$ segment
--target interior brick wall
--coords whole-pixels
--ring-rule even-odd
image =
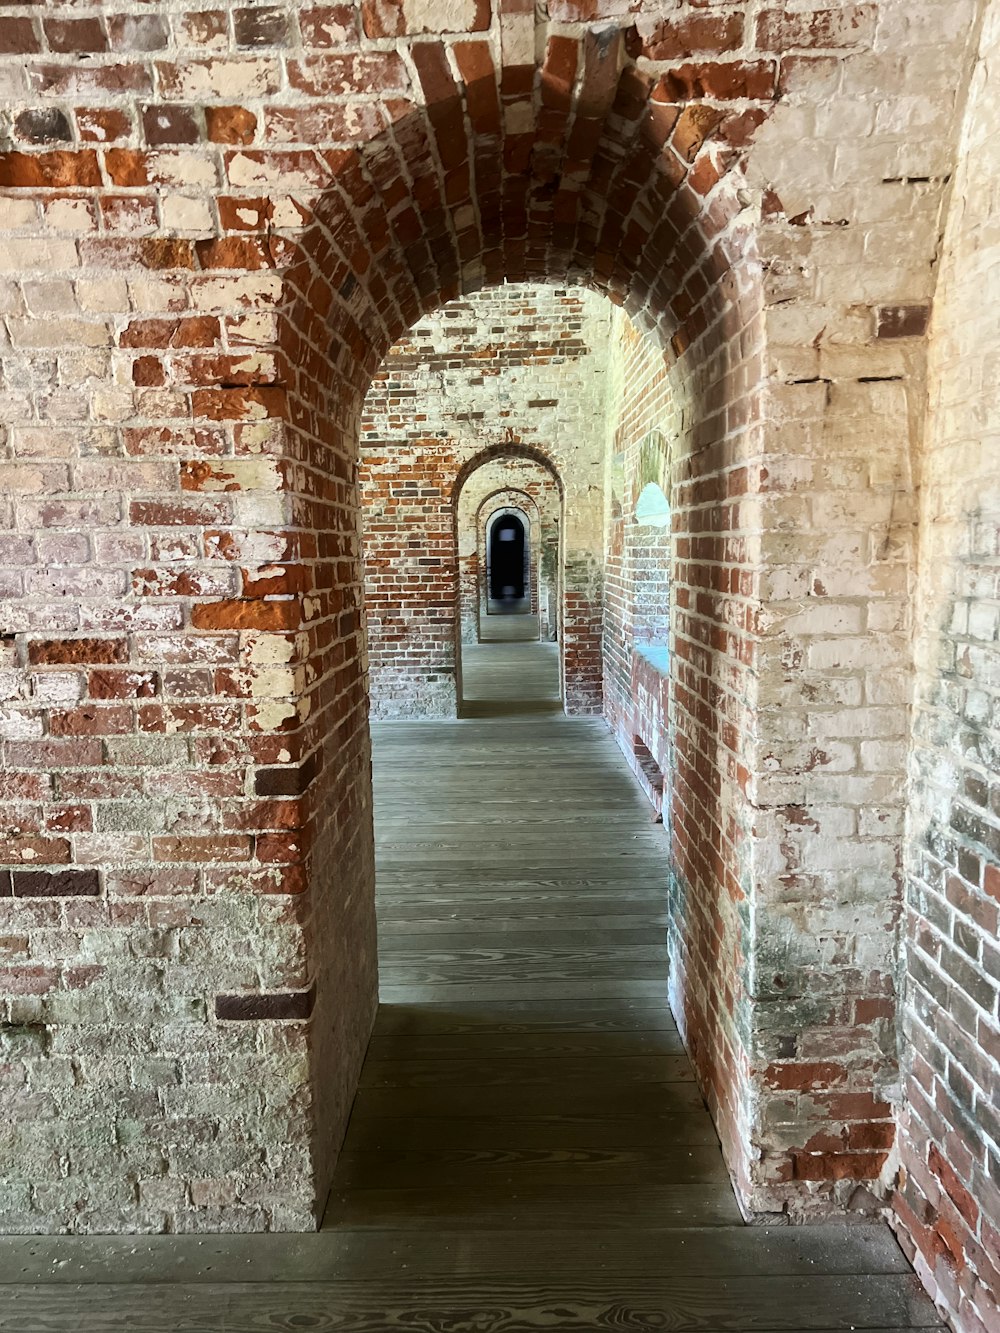
[[[905,1001],[902,1012],[903,1098],[895,1205],[900,1233],[926,1283],[962,1329],[1000,1326],[1000,1026],[997,1007],[1000,985],[1000,541],[1000,423],[997,416],[997,367],[1000,363],[1000,241],[996,227],[1000,164],[996,127],[1000,106],[1000,4],[988,5],[960,140],[959,165],[948,210],[930,335],[929,420],[918,464],[920,481],[918,578],[914,620],[916,681],[910,750],[904,936]]]
[[[17,1122],[0,1223],[7,1230],[305,1229],[321,1211],[373,1015],[376,983],[358,442],[368,385],[409,329],[506,282],[590,287],[620,306],[665,359],[674,551],[668,746],[673,999],[748,1211],[793,1215],[875,1205],[895,1180],[895,930],[903,909],[903,773],[908,742],[914,450],[923,428],[926,341],[940,236],[977,13],[973,0],[687,6],[596,0],[478,6],[458,32],[455,5],[218,4],[212,8],[1,5],[0,100],[10,137],[0,156],[0,296],[4,342],[2,790],[9,811],[0,860],[5,959],[0,976]],[[914,927],[908,955],[915,1059],[905,1082],[916,1151],[899,1211],[933,1271],[944,1219],[965,1173],[990,1208],[987,1138],[936,1131],[926,1093],[949,1126],[981,1070],[959,1036],[943,1082],[920,1031],[923,982],[947,977],[958,1033],[984,1033],[971,980],[990,985],[988,808],[976,804],[989,735],[979,685],[960,707],[956,679],[990,682],[981,609],[980,551],[946,521],[941,568],[956,606],[954,673],[922,655],[912,775],[935,816],[926,756],[960,751],[962,791],[934,852],[911,819],[913,921],[941,891],[922,866],[940,861],[948,915]],[[491,449],[550,458],[565,488],[563,653],[569,708],[600,706],[604,463],[595,443],[592,480],[568,461],[594,412],[566,439],[524,443],[512,418],[447,464],[454,488]],[[933,380],[937,416],[925,495],[953,499],[945,461],[977,394],[949,347],[990,347],[983,309],[973,214],[955,214]],[[952,1245],[966,1257],[952,1294],[965,1326],[974,1330],[982,1223],[970,1212]],[[455,556],[443,471],[426,496],[438,572]],[[935,548],[927,538],[919,643],[933,644]],[[623,721],[633,683],[625,657],[609,656],[609,696]],[[433,659],[434,709],[452,705],[454,647]],[[608,613],[629,619],[620,520]],[[990,105],[979,74],[966,144],[991,161],[976,129]],[[455,582],[424,620],[455,635]],[[425,459],[453,447],[420,422]],[[970,491],[992,505],[985,466]],[[925,718],[954,728],[930,744]],[[624,441],[646,428],[638,406]]]
[[[666,354],[622,317],[616,322],[617,366],[609,412],[608,598],[606,603],[605,664],[606,709],[613,732],[664,820],[668,838],[670,995],[742,1197],[765,1210],[771,1201],[755,1191],[749,1148],[753,1031],[753,972],[757,946],[747,913],[754,886],[751,859],[753,813],[750,796],[757,623],[754,612],[759,586],[747,542],[729,534],[739,529],[740,500],[758,485],[762,432],[747,426],[761,416],[754,402],[762,387],[762,316],[755,284],[721,283],[714,309],[693,347],[676,341]],[[657,482],[671,502],[672,526],[662,544],[669,549],[669,653],[642,652],[646,632],[640,586],[650,536],[634,516],[643,485]],[[651,781],[643,748],[665,776],[662,794]]]
[[[798,79],[755,143],[764,194],[758,241],[764,268],[768,389],[762,404],[765,440],[754,517],[761,535],[752,541],[760,581],[753,807],[756,956],[750,1117],[756,1195],[797,1215],[834,1207],[870,1209],[892,1190],[900,1087],[896,1038],[898,976],[895,943],[903,908],[904,767],[909,719],[911,643],[907,606],[913,579],[914,465],[926,405],[925,338],[935,287],[941,211],[947,197],[963,94],[953,71],[969,68],[974,49],[976,9],[955,10],[957,54],[946,72],[932,49],[930,8],[921,7],[904,16],[880,11],[872,56],[884,73],[880,94],[869,94],[864,60],[847,59],[817,82]],[[908,108],[932,98],[949,113],[930,136],[913,136],[902,127],[880,138],[889,85]],[[873,171],[871,186],[859,189],[847,164],[864,158]],[[908,49],[901,83],[890,72],[896,41]],[[851,148],[838,138],[845,116],[853,117],[858,137]],[[794,125],[800,148],[784,139]]]
[[[623,316],[616,317],[613,335],[613,375],[609,393],[606,498],[606,579],[604,654],[605,715],[625,754],[632,754],[632,740],[640,736],[663,772],[669,769],[665,691],[662,709],[649,698],[650,712],[638,705],[635,672],[641,669],[634,647],[645,638],[636,603],[637,554],[645,545],[645,534],[639,532],[634,515],[640,491],[647,480],[659,483],[669,501],[672,490],[670,467],[671,444],[680,437],[683,427],[662,353]],[[664,575],[664,602],[668,611],[672,564],[672,533],[668,528],[660,567]],[[670,645],[668,635],[661,635],[665,647]]]

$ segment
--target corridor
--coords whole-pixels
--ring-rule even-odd
[[[434,1333],[612,1330],[896,1330],[939,1327],[934,1311],[886,1229],[869,1227],[757,1228],[743,1225],[714,1133],[665,999],[664,837],[601,721],[567,719],[558,706],[558,651],[548,643],[502,642],[465,649],[466,721],[389,723],[374,727],[381,1006],[323,1229],[318,1235],[182,1236],[8,1240],[0,1243],[0,1330],[21,1333],[194,1333],[290,1330]]]

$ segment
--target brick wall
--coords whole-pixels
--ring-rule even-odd
[[[660,485],[669,500],[673,490],[670,466],[671,446],[683,433],[664,357],[653,342],[644,338],[628,319],[619,314],[615,321],[613,371],[608,404],[605,633],[604,637],[605,715],[624,752],[631,755],[633,738],[640,737],[664,772],[669,768],[666,713],[648,713],[636,705],[636,644],[658,642],[669,647],[667,626],[651,622],[650,608],[639,605],[639,587],[651,583],[654,569],[660,580],[659,618],[669,605],[672,558],[670,529],[649,531],[639,526],[634,513],[643,486],[650,482]],[[646,564],[651,545],[655,548],[654,558]]]
[[[996,229],[1000,174],[996,127],[1000,104],[1000,4],[988,5],[960,143],[960,161],[947,218],[930,341],[928,428],[920,461],[919,556],[915,619],[916,686],[911,746],[904,937],[905,1001],[901,1030],[904,1080],[899,1187],[894,1199],[901,1234],[927,1284],[963,1329],[1000,1326],[1000,1031],[997,1007],[1000,984],[1000,648],[1000,422],[997,415],[997,369],[1000,359],[1000,241]]]
[[[422,320],[391,350],[367,395],[362,436],[361,477],[371,698],[376,716],[455,716],[456,617],[469,633],[469,593],[461,617],[460,590],[481,576],[464,541],[469,504],[474,533],[479,504],[502,486],[520,487],[538,502],[545,496],[546,538],[549,546],[558,495],[565,497],[566,519],[560,574],[572,610],[564,632],[564,696],[571,711],[592,712],[600,709],[601,521],[603,458],[603,416],[610,307],[594,294],[551,287],[522,285],[496,289],[447,306]]]
[[[760,431],[754,428],[762,375],[760,294],[752,282],[720,284],[704,330],[692,346],[676,341],[664,352],[622,318],[615,323],[621,365],[614,379],[609,417],[608,593],[604,647],[607,714],[616,738],[667,825],[670,886],[670,996],[720,1132],[728,1162],[750,1206],[766,1208],[771,1201],[756,1193],[749,1156],[753,975],[757,947],[747,908],[754,889],[751,858],[753,818],[748,789],[752,768],[758,583],[747,541],[736,534],[742,527],[740,502],[759,482]],[[668,562],[669,644],[663,644],[662,611],[651,617],[646,588],[651,548]],[[640,495],[649,482],[661,486],[671,505],[671,530],[654,536],[635,515]],[[665,776],[663,794],[656,790],[656,768]],[[662,639],[650,652],[651,631]]]
[[[0,98],[10,137],[0,158],[0,301],[3,317],[3,790],[11,810],[0,869],[6,960],[0,977],[19,1124],[1,1222],[5,1229],[306,1228],[322,1204],[371,1021],[375,972],[358,456],[364,396],[386,353],[426,315],[503,283],[583,283],[612,298],[663,351],[670,390],[674,616],[668,730],[673,860],[673,997],[748,1207],[796,1214],[866,1202],[886,1169],[894,1096],[892,927],[901,908],[901,779],[908,722],[905,611],[911,530],[909,452],[921,429],[924,332],[932,292],[940,205],[954,163],[960,71],[970,68],[971,0],[694,7],[598,0],[468,8],[456,33],[456,6],[219,4],[211,9],[1,5]],[[592,485],[564,455],[577,439],[526,445],[513,422],[446,466],[456,488],[490,449],[550,458],[565,488],[563,643],[568,707],[595,709],[600,675],[602,454],[595,449]],[[440,574],[455,549],[440,478],[427,498]],[[455,657],[442,653],[424,673],[436,707],[450,706]],[[456,585],[423,613],[428,647],[455,617]],[[627,678],[645,713],[655,709],[651,682]]]
[[[955,150],[947,135],[913,136],[902,121],[885,137],[878,133],[888,109],[865,93],[871,69],[852,56],[827,69],[824,100],[809,79],[798,80],[757,141],[759,179],[766,184],[758,242],[764,268],[768,391],[762,403],[764,447],[752,523],[761,594],[753,775],[756,960],[750,1116],[755,1197],[797,1215],[832,1207],[871,1208],[890,1187],[899,1080],[894,1024],[896,1001],[895,937],[902,909],[902,832],[911,645],[906,621],[913,552],[913,454],[922,433],[926,391],[923,336],[934,291],[937,227]],[[881,13],[873,56],[903,107],[936,99],[954,136],[961,95],[953,69],[969,66],[975,11],[956,9],[958,52],[947,70],[932,47],[930,8]],[[874,175],[868,189],[851,184],[848,163],[865,158]],[[908,48],[901,84],[892,72],[897,41]],[[845,116],[854,118],[858,139],[849,147],[839,139]],[[802,147],[796,151],[784,136],[794,125]]]

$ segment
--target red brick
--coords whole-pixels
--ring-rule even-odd
[[[234,389],[197,389],[192,396],[192,410],[196,417],[219,421],[257,420],[261,417],[281,417],[287,412],[287,401],[284,389],[261,387],[255,387]]]
[[[679,102],[704,98],[720,100],[743,99],[771,99],[775,92],[776,66],[769,62],[753,62],[734,61],[728,62],[683,64],[663,75],[660,82],[666,100]]]
[[[132,371],[132,379],[134,384],[145,387],[156,386],[163,386],[166,382],[166,371],[162,362],[157,358],[148,356],[138,358],[133,362]]]
[[[91,807],[80,805],[48,806],[44,820],[45,831],[53,833],[90,832],[94,826]]]
[[[798,1064],[779,1064],[773,1063],[766,1069],[765,1078],[768,1086],[779,1089],[808,1091],[820,1087],[827,1087],[844,1082],[846,1078],[846,1071],[843,1066],[833,1062],[811,1062]]]
[[[196,251],[202,268],[207,270],[212,268],[255,270],[273,267],[275,262],[267,241],[243,237],[226,237],[196,242]]]
[[[742,14],[689,14],[681,19],[663,18],[643,40],[642,53],[651,60],[669,60],[688,59],[698,53],[723,53],[735,51],[742,45],[744,22]]]
[[[0,25],[0,54],[30,54],[38,52],[41,48],[40,38],[34,21],[29,17],[17,17],[7,16]]]
[[[831,1180],[871,1180],[877,1178],[887,1157],[886,1152],[857,1153],[841,1152],[837,1153],[793,1153],[793,1179],[824,1181]]]
[[[283,833],[270,833],[258,835],[255,840],[255,850],[257,860],[264,863],[296,863],[302,861],[306,847],[306,833],[300,832],[295,834]]]
[[[126,706],[94,706],[80,705],[70,709],[51,710],[49,721],[50,735],[57,736],[98,735],[117,735],[128,734],[133,728],[132,711]]]
[[[299,27],[303,43],[306,47],[342,47],[346,45],[356,45],[358,38],[358,9],[354,3],[339,3],[313,6],[299,10]]]
[[[196,144],[202,139],[202,130],[196,110],[192,107],[170,103],[148,105],[142,108],[142,125],[146,143],[151,146],[174,144]],[[105,156],[109,172],[116,184],[147,184],[149,179],[134,180],[119,180],[113,172],[109,155]]]
[[[224,828],[228,830],[257,832],[300,829],[304,822],[304,814],[301,802],[297,800],[272,800],[251,802],[226,812],[223,822]]]
[[[19,835],[13,834],[6,836],[0,836],[0,864],[49,864],[65,862],[70,859],[70,844],[66,839],[45,837],[31,834]]]
[[[133,130],[133,124],[131,116],[127,110],[113,107],[88,107],[76,109],[76,122],[79,135],[82,141],[106,143],[130,137]]]
[[[286,630],[298,628],[301,621],[301,609],[297,600],[270,601],[248,600],[228,600],[219,602],[194,604],[191,609],[191,622],[193,627],[201,629],[233,629]]]
[[[170,319],[157,319],[143,318],[131,320],[120,336],[121,347],[136,348],[212,347],[220,337],[220,326],[217,316],[187,316]]]
[[[867,1124],[856,1124],[849,1126],[846,1145],[850,1150],[888,1150],[892,1148],[896,1137],[896,1125],[892,1122],[874,1122]]]
[[[122,638],[76,638],[55,640],[30,640],[28,644],[28,660],[30,664],[47,665],[74,664],[103,664],[128,661],[128,642]]]
[[[945,1191],[959,1213],[974,1233],[978,1226],[980,1209],[976,1201],[965,1186],[961,1183],[951,1165],[946,1159],[937,1145],[932,1144],[928,1152],[927,1164],[932,1173],[938,1177]]]
[[[453,49],[464,84],[469,116],[475,133],[479,135],[499,134],[501,129],[499,99],[496,73],[491,48],[487,41],[456,42]]]
[[[219,143],[245,145],[252,143],[256,132],[257,122],[255,115],[244,107],[238,106],[211,106],[205,108],[205,114],[208,140]]]
[[[693,162],[702,146],[724,119],[725,113],[717,108],[706,105],[695,104],[684,108],[680,114],[672,133],[671,144],[680,157],[687,162]]]
[[[256,572],[245,569],[241,570],[243,596],[250,598],[257,598],[294,595],[306,591],[310,581],[310,575],[304,565],[283,563],[279,566],[272,566]]]
[[[43,26],[50,50],[55,53],[64,54],[83,54],[107,51],[108,47],[107,36],[100,18],[67,19],[45,18]]]
[[[251,855],[251,841],[250,837],[231,835],[215,835],[211,836],[155,836],[152,841],[154,858],[159,862],[228,862],[249,860]]]
[[[77,152],[61,151],[34,154],[17,152],[0,153],[0,186],[11,188],[44,188],[100,185],[102,181],[96,153],[90,149]]]

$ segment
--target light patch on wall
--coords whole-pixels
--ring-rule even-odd
[[[651,482],[643,487],[637,502],[635,512],[635,520],[640,526],[655,527],[669,527],[671,519],[669,503],[662,489],[658,484]]]

